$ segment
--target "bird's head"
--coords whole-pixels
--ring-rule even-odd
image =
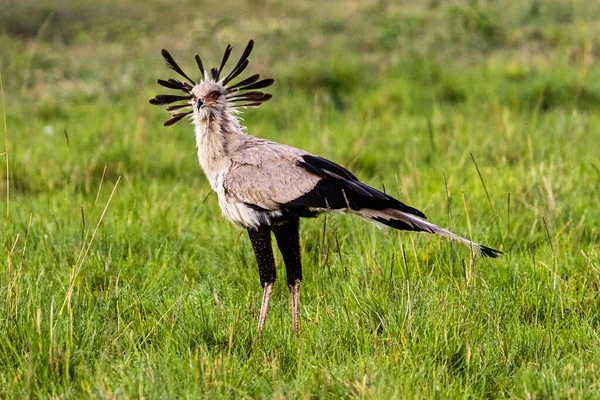
[[[227,46],[219,68],[213,68],[209,71],[204,69],[202,61],[199,55],[195,54],[195,60],[201,75],[201,80],[197,84],[181,69],[167,50],[163,49],[162,54],[168,66],[182,76],[188,82],[170,78],[166,80],[158,79],[157,83],[164,87],[184,92],[186,95],[157,95],[149,102],[154,105],[164,105],[176,103],[165,108],[171,114],[171,118],[164,123],[165,126],[174,125],[188,115],[197,116],[201,119],[215,113],[226,112],[241,107],[257,107],[271,99],[272,95],[258,90],[270,86],[274,83],[273,79],[261,79],[259,74],[253,75],[234,84],[231,82],[245,70],[249,63],[248,58],[253,48],[254,41],[250,40],[236,65],[226,77],[220,77],[232,51],[231,45]]]

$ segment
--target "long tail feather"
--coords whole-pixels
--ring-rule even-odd
[[[464,238],[450,231],[429,222],[423,220],[413,215],[392,209],[377,210],[369,209],[361,209],[357,211],[359,215],[371,220],[397,229],[411,231],[420,231],[447,237],[460,242],[469,246],[477,248],[484,256],[495,258],[504,253],[499,251]]]

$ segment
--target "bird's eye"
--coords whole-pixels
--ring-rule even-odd
[[[210,96],[213,100],[217,100],[219,96],[219,93],[215,91],[216,92],[212,92],[210,95]]]

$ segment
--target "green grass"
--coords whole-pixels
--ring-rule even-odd
[[[600,186],[600,91],[598,3],[578,0],[445,2],[418,0],[401,6],[391,2],[329,2],[235,1],[220,5],[194,2],[170,7],[168,2],[1,1],[0,6],[0,69],[4,93],[1,155],[0,392],[1,398],[484,398],[599,398],[600,216],[597,203]],[[244,113],[250,134],[298,146],[346,165],[365,181],[424,211],[430,220],[507,253],[497,260],[470,257],[469,250],[432,236],[381,230],[356,218],[333,215],[303,222],[301,235],[305,277],[301,290],[300,338],[292,335],[289,293],[283,278],[277,282],[267,325],[260,343],[255,333],[262,291],[248,238],[222,218],[216,199],[198,166],[191,127],[186,122],[168,130],[161,126],[168,114],[147,103],[160,89],[154,80],[171,76],[160,57],[160,48],[167,47],[186,70],[194,71],[193,53],[200,52],[207,64],[217,64],[228,41],[239,52],[250,37],[258,42],[250,71],[277,78],[272,102]],[[275,252],[280,276],[285,276],[280,254]]]

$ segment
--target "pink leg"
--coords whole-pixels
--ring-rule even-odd
[[[298,335],[298,317],[299,311],[298,313],[299,303],[299,296],[300,282],[297,282],[290,286],[292,301],[292,327],[294,332],[297,337]]]
[[[259,338],[262,332],[265,322],[269,303],[273,287],[273,282],[269,282],[264,285],[264,289],[261,307],[258,326],[258,332]]]

